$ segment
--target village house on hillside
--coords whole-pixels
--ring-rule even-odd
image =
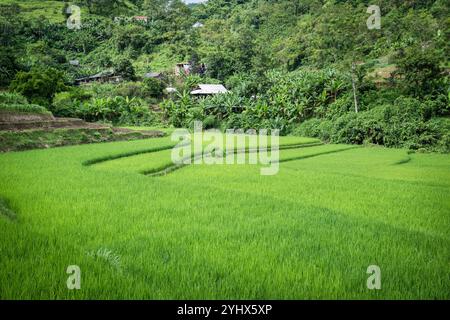
[[[177,63],[174,68],[174,72],[175,76],[188,75],[192,74],[194,73],[203,76],[206,72],[206,64],[202,63],[198,65],[194,65],[190,62],[184,62],[182,63]]]
[[[69,63],[70,65],[78,67],[80,65],[79,60],[69,60]]]
[[[148,17],[146,16],[135,16],[132,18],[136,21],[144,22],[147,23],[148,21]]]
[[[203,23],[199,22],[197,22],[191,27],[194,28],[200,28],[204,26]]]
[[[105,70],[107,71],[102,71],[94,75],[75,79],[75,84],[78,85],[85,84],[93,82],[97,82],[106,83],[106,82],[113,83],[121,82],[123,80],[121,76],[117,75],[115,75],[113,70]]]
[[[182,62],[184,63],[178,63],[175,65],[174,72],[176,76],[187,75],[189,75],[192,67],[190,63],[186,62]]]
[[[144,78],[162,79],[160,78],[162,78],[162,73],[160,72],[149,72],[144,74]]]
[[[189,93],[192,95],[197,96],[203,96],[227,93],[228,91],[223,85],[219,84],[199,84],[197,88]]]
[[[163,90],[168,94],[170,94],[178,92],[178,90],[176,88],[172,87],[167,87]]]
[[[125,23],[129,23],[134,21],[144,23],[144,24],[148,23],[148,17],[146,16],[136,16],[130,17],[120,16],[116,16],[118,17],[114,17],[114,23],[119,24]]]

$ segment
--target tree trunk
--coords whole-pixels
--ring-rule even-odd
[[[356,86],[355,73],[355,64],[356,63],[352,62],[352,84],[354,99],[355,112],[358,113],[358,105],[357,94],[356,90],[357,90]]]

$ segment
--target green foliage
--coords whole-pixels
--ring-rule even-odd
[[[398,73],[402,78],[402,82],[407,93],[411,94],[418,97],[422,97],[427,94],[440,93],[445,92],[446,88],[443,82],[444,78],[440,67],[441,59],[433,50],[414,47],[405,49],[405,50],[398,60]]]
[[[19,93],[13,92],[0,92],[0,111],[15,112],[37,113],[42,114],[52,114],[46,108],[38,105],[33,104],[29,104],[27,99]]]
[[[148,126],[156,124],[158,120],[156,116],[146,107],[141,99],[117,96],[113,98],[109,97],[105,98],[93,98],[88,102],[81,104],[78,111],[77,111],[80,117],[87,121],[99,121],[110,122],[117,125],[146,125]]]
[[[62,13],[62,9],[64,5],[62,1],[57,1],[49,0],[51,1],[31,0],[22,1],[14,0],[2,0],[2,5],[3,9],[13,15],[15,19],[41,19],[44,17],[53,23],[65,23],[65,17]]]
[[[0,78],[0,86],[7,86],[14,77],[14,76],[20,69],[17,59],[13,52],[12,53],[13,48],[7,48],[2,46],[0,49],[0,74],[2,75]]]
[[[28,104],[28,102],[26,98],[22,95],[14,92],[0,92],[0,103],[3,104]]]
[[[201,99],[193,98],[186,92],[177,96],[174,101],[165,102],[163,106],[170,123],[175,126],[185,126],[190,127],[193,120],[202,120],[206,115],[211,115],[220,121],[222,128],[264,129],[279,129],[283,135],[288,133],[292,125],[315,116],[322,117],[332,112],[332,108],[340,108],[337,104],[341,96],[348,100],[344,93],[349,90],[349,81],[346,75],[331,69],[322,71],[310,70],[300,70],[290,73],[279,71],[268,72],[264,91],[262,84],[257,82],[257,78],[238,76],[229,79],[232,89],[231,93],[215,95]],[[186,78],[193,83],[197,79],[193,77]]]
[[[130,60],[126,58],[118,58],[113,64],[114,70],[116,75],[121,75],[124,79],[129,80],[134,80],[135,78],[135,71],[133,66]]]
[[[220,128],[220,122],[216,117],[212,115],[209,115],[205,117],[203,121],[203,128],[206,130],[214,128]]]
[[[382,29],[373,31],[367,28],[367,2],[358,0],[332,1],[309,0],[305,1],[264,1],[212,0],[200,5],[187,6],[180,1],[124,1],[84,0],[78,2],[82,9],[82,25],[80,30],[69,30],[64,23],[68,16],[62,11],[68,4],[46,0],[41,5],[32,0],[16,4],[9,0],[0,6],[1,45],[0,56],[1,86],[9,85],[12,79],[17,78],[10,88],[22,93],[32,102],[50,107],[56,115],[73,116],[85,114],[87,119],[119,122],[119,116],[105,111],[119,109],[104,102],[92,102],[98,99],[113,100],[117,97],[143,99],[142,105],[156,105],[163,97],[163,83],[153,79],[136,82],[147,70],[166,71],[165,85],[175,87],[183,94],[172,96],[161,104],[165,118],[171,125],[191,127],[194,120],[208,121],[208,126],[227,128],[279,129],[285,135],[299,124],[314,118],[325,125],[320,129],[326,140],[376,143],[395,146],[410,144],[424,146],[427,139],[434,145],[445,138],[426,138],[422,132],[435,132],[436,125],[422,128],[421,124],[449,114],[448,83],[448,56],[449,46],[448,9],[443,1],[382,1]],[[23,76],[49,66],[54,74],[64,74],[67,84],[79,77],[93,74],[112,68],[127,81],[121,84],[90,84],[86,97],[81,97],[67,88],[60,88],[56,82]],[[397,105],[397,99],[403,95],[417,98],[419,103],[407,99],[408,123],[411,129],[393,141],[380,138],[380,128],[387,132],[391,122],[377,113],[384,107]],[[232,93],[195,100],[187,93],[200,83],[223,83]],[[176,62],[191,62],[193,73],[185,77],[169,76]],[[132,16],[147,15],[147,22],[135,21]],[[361,113],[355,116],[354,93]],[[192,27],[197,20],[203,23],[201,29]],[[79,66],[70,65],[68,60],[80,61]],[[338,126],[340,134],[327,131]],[[39,16],[45,10],[49,11],[48,18]],[[203,63],[207,68],[196,75]],[[122,18],[121,22],[114,22],[111,17]],[[126,116],[133,123],[142,121]],[[352,77],[355,81],[355,93],[352,88]],[[26,86],[17,82],[30,82]],[[412,130],[416,123],[418,130]]]
[[[133,82],[127,82],[119,85],[103,84],[92,86],[87,90],[81,87],[75,88],[69,91],[57,93],[50,108],[55,116],[70,117],[79,117],[87,121],[100,121],[112,123],[118,125],[127,125],[132,126],[145,125],[149,126],[153,125],[160,124],[161,120],[157,115],[148,108],[147,102],[138,96],[148,96],[141,86]]]
[[[194,104],[194,102],[188,92],[186,91],[181,93],[177,93],[177,100],[166,99],[161,103],[161,107],[163,111],[164,111],[169,123],[175,127],[189,127],[190,123],[189,119],[194,120],[203,120],[201,119],[192,119],[195,115],[192,111]]]
[[[337,297],[353,299],[448,299],[448,201],[449,185],[448,155],[418,154],[423,151],[450,152],[449,61],[450,37],[448,0],[381,0],[382,29],[370,31],[366,25],[368,0],[210,0],[201,5],[187,6],[180,0],[75,0],[82,8],[82,28],[74,31],[66,27],[65,1],[3,0],[0,9],[0,86],[9,87],[14,93],[0,94],[0,110],[48,113],[35,103],[47,106],[56,114],[122,125],[154,125],[162,120],[148,108],[162,98],[161,84],[151,80],[134,82],[149,70],[172,72],[176,62],[206,64],[206,74],[170,79],[167,84],[180,90],[161,102],[162,115],[172,126],[191,128],[194,120],[202,120],[205,128],[279,129],[282,134],[308,135],[330,142],[405,148],[401,150],[331,144],[319,146],[316,139],[281,137],[281,149],[279,174],[267,179],[259,175],[259,166],[201,166],[159,178],[139,177],[140,172],[160,172],[169,165],[174,142],[167,138],[142,141],[89,145],[34,152],[13,152],[0,155],[0,215],[5,215],[5,207],[13,209],[24,223],[15,225],[0,217],[0,298],[5,299],[159,299],[163,298],[210,299],[328,299]],[[107,130],[0,131],[0,149],[4,151],[121,139],[127,136]],[[112,68],[128,81],[120,84],[93,84],[75,89],[64,85],[77,78]],[[80,290],[68,291],[55,267],[60,271],[73,261],[89,272]],[[375,258],[391,279],[382,290],[365,290],[365,267]],[[198,83],[224,83],[231,93],[194,99],[189,93]],[[130,17],[146,14],[148,22],[127,21],[116,24],[111,17]],[[205,25],[201,28],[191,28],[197,20]],[[80,66],[70,65],[68,60],[79,60]],[[360,110],[355,114],[354,94]],[[87,170],[81,164],[96,164]],[[144,136],[133,132],[131,138]]]
[[[81,104],[91,98],[92,94],[79,88],[74,88],[69,91],[61,92],[56,94],[50,107],[50,109],[55,116],[66,117],[77,117],[79,114],[79,109],[81,108]]]
[[[160,97],[163,95],[163,91],[165,87],[162,81],[158,79],[150,78],[145,78],[142,84],[145,94],[151,97]]]
[[[234,93],[240,96],[250,98],[248,97],[256,96],[260,92],[264,92],[267,88],[267,77],[255,74],[242,73],[238,73],[231,76],[227,79],[226,83],[226,87]]]
[[[359,113],[346,113],[331,119],[312,119],[304,122],[293,131],[293,135],[316,137],[333,143],[370,144],[383,145],[389,147],[406,148],[416,150],[423,149],[442,152],[450,152],[448,140],[450,130],[448,122],[438,118],[429,118],[429,105],[412,98],[399,98],[391,105],[384,105]]]
[[[54,147],[92,143],[96,143],[114,141],[121,141],[134,140],[147,138],[149,137],[137,131],[116,133],[111,128],[89,129],[67,128],[69,129],[41,130],[11,131],[0,131],[0,152],[19,151],[33,149]]]
[[[34,68],[37,69],[41,69],[52,68],[62,70],[62,65],[67,64],[67,59],[63,50],[52,48],[46,41],[42,40],[38,40],[37,42],[27,44],[25,50],[24,56],[21,60],[23,64],[27,70]],[[53,32],[50,29],[49,32]]]
[[[146,31],[145,27],[131,24],[124,26],[118,30],[114,36],[113,42],[114,42],[118,51],[122,52],[126,51],[130,53],[134,56],[144,53],[151,53],[152,45],[151,34]]]
[[[30,104],[10,104],[0,103],[0,111],[15,112],[33,113],[46,114],[51,114],[51,112],[49,111],[44,107],[38,105]]]
[[[0,111],[13,112],[35,113],[44,114],[52,114],[46,108],[39,105],[33,104],[29,104],[27,99],[19,93],[11,92],[0,92]]]
[[[28,72],[18,72],[10,85],[10,89],[15,92],[17,92],[27,97],[30,102],[46,106],[50,105],[51,101],[56,93],[66,89],[63,73],[53,68],[35,68]]]
[[[93,83],[86,88],[86,93],[96,97],[104,98],[109,97],[113,98],[116,96],[129,97],[133,97],[145,99],[148,102],[154,102],[155,96],[151,95],[145,84],[145,79],[143,82],[125,81],[117,84],[101,83]]]

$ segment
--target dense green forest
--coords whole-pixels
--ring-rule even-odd
[[[120,125],[145,125],[191,127],[194,120],[203,120],[205,128],[279,129],[281,133],[317,137],[325,141],[337,143],[372,144],[413,149],[446,152],[450,151],[449,62],[449,8],[447,0],[379,0],[375,2],[359,0],[210,0],[201,4],[186,4],[178,0],[88,0],[68,2],[58,1],[23,1],[1,0],[0,5],[1,44],[0,51],[1,88],[0,104],[21,108],[43,106],[56,116],[79,117],[89,121],[100,121]],[[231,92],[203,98],[195,98],[188,93],[199,83],[221,83]],[[94,82],[88,85],[76,85],[76,79],[93,75],[108,70],[125,79],[118,84]],[[369,29],[366,23],[370,16],[366,9],[374,3],[381,8],[381,29]],[[173,74],[174,65],[181,62],[190,62],[193,71],[190,75],[177,76]],[[80,7],[80,28],[69,28],[66,20],[72,21],[71,4]],[[145,78],[147,72],[162,72],[161,78]],[[166,87],[174,87],[178,92],[166,93]],[[205,72],[198,72],[202,65],[206,66]],[[143,16],[145,20],[132,17]]]

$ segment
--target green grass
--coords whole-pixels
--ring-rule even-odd
[[[121,128],[123,128],[140,131],[145,131],[147,130],[152,131],[154,130],[163,132],[169,135],[176,129],[172,127],[158,127],[140,126],[121,126]]]
[[[46,114],[51,115],[51,112],[49,111],[44,107],[38,105],[28,104],[0,104],[0,112],[10,112],[29,113]]]
[[[24,150],[39,148],[46,148],[99,142],[129,140],[142,139],[147,138],[139,132],[132,132],[121,134],[117,134],[112,130],[108,128],[103,129],[75,128],[58,128],[60,129],[48,130],[34,130],[12,131],[0,131],[0,152]]]
[[[60,1],[51,1],[19,0],[2,0],[2,4],[18,4],[21,10],[20,15],[27,19],[34,18],[38,18],[43,16],[51,22],[56,23],[63,23],[66,19],[62,12],[64,4],[64,2]]]
[[[155,139],[95,144],[0,154],[0,195],[15,214],[15,220],[0,214],[0,298],[5,299],[93,299],[122,298],[253,299],[426,299],[449,299],[450,223],[450,159],[448,155],[428,154],[409,154],[404,150],[333,145],[281,149],[279,174],[261,177],[258,165],[191,165],[157,178],[138,173],[170,164],[170,137]],[[380,266],[382,274],[382,289],[373,291],[366,288],[367,267],[373,264]],[[68,291],[66,267],[75,264],[81,267],[81,290]],[[280,139],[282,147],[312,143],[310,139],[287,137]]]
[[[14,220],[16,217],[15,213],[10,209],[8,205],[4,199],[0,198],[0,217]]]
[[[159,50],[155,51],[156,52],[150,55],[150,66],[151,70],[157,72],[161,72],[173,70],[174,65],[180,62],[181,57],[177,57],[173,55],[171,48],[165,44],[159,46]],[[137,61],[138,67],[144,63],[142,62],[148,60],[148,56],[143,56]]]

